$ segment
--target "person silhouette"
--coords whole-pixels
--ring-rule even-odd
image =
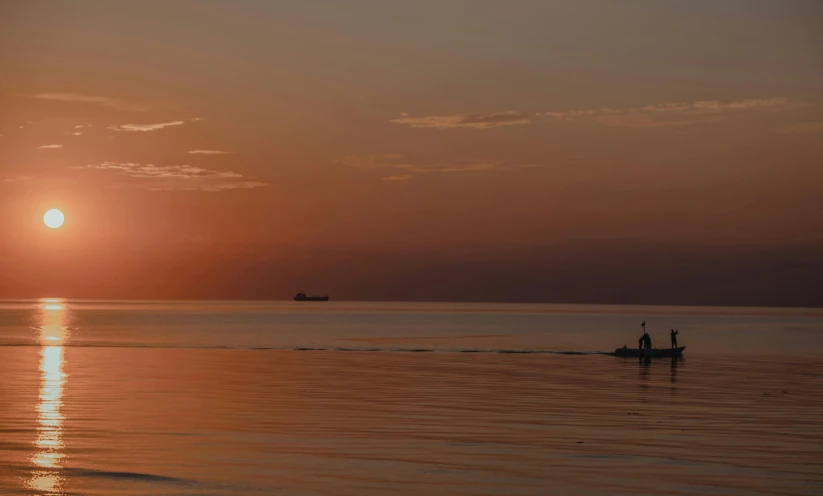
[[[676,348],[678,347],[677,342],[677,336],[680,332],[678,330],[672,329],[670,334],[671,336],[671,346],[672,348]]]
[[[650,349],[652,348],[652,344],[651,339],[647,332],[644,331],[644,333],[639,340],[639,349]]]

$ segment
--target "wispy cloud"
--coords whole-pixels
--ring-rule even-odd
[[[683,111],[712,113],[734,111],[758,109],[788,105],[788,98],[784,97],[774,97],[772,98],[750,99],[727,101],[701,101],[690,103],[683,103],[650,105],[643,108],[642,110],[664,112],[681,112]]]
[[[654,104],[636,108],[618,110],[613,108],[581,109],[540,112],[529,114],[510,111],[492,113],[460,114],[436,116],[412,117],[405,113],[389,122],[417,128],[451,129],[455,128],[488,129],[505,126],[530,124],[535,118],[549,118],[562,121],[593,121],[608,126],[631,127],[639,128],[676,126],[711,122],[723,120],[727,115],[749,112],[787,109],[792,107],[787,97],[772,97],[768,98],[747,99],[723,101],[716,100]]]
[[[441,129],[460,128],[487,129],[504,126],[520,125],[529,124],[531,121],[529,115],[509,111],[495,113],[462,114],[438,116],[416,117],[404,116],[400,118],[391,120],[392,123],[407,125],[415,128],[434,128]]]
[[[141,112],[149,109],[142,105],[126,102],[120,99],[101,96],[93,96],[68,93],[39,93],[31,95],[32,98],[55,101],[73,103],[91,104],[98,105],[122,111],[134,111]]]
[[[536,114],[539,116],[549,117],[560,120],[571,120],[582,119],[606,115],[617,115],[624,112],[608,108],[601,108],[603,109],[574,110],[559,112],[560,111],[545,112],[541,114]]]
[[[184,125],[184,121],[174,121],[152,124],[130,124],[109,126],[108,129],[115,131],[138,132],[147,132],[154,131],[170,127]]]
[[[4,184],[5,183],[24,183],[29,182],[34,179],[32,176],[25,176],[17,175],[15,176],[9,176],[3,179]]]
[[[225,155],[233,153],[228,151],[214,150],[191,150],[186,153],[190,154],[213,155]]]
[[[50,145],[42,145],[37,148],[39,149],[58,149],[63,147],[63,145],[61,144],[54,144]]]
[[[74,132],[66,132],[62,134],[66,135],[75,136],[79,136],[83,134],[82,132],[76,131]]]
[[[200,185],[184,185],[176,184],[160,185],[147,188],[152,191],[193,191],[216,192],[239,189],[253,189],[267,186],[267,183],[252,181],[235,181],[231,182],[227,181],[220,182],[212,181],[201,181]]]
[[[639,128],[646,127],[663,127],[696,124],[723,120],[727,115],[745,112],[774,110],[787,108],[789,104],[788,98],[782,97],[725,101],[704,101],[655,104],[627,110],[617,110],[609,108],[578,110],[544,112],[538,115],[564,121],[591,120],[608,126],[631,127]]]
[[[394,169],[416,174],[437,173],[482,171],[500,169],[517,169],[543,167],[543,164],[533,164],[494,160],[460,160],[447,162],[429,163],[416,163],[405,159],[401,154],[371,154],[369,155],[352,155],[342,159],[340,163],[350,167],[362,169]],[[382,178],[386,180],[405,180],[411,178],[411,174],[403,174]]]
[[[797,122],[779,129],[780,132],[794,134],[808,134],[823,133],[823,122]]]
[[[73,167],[75,169],[90,169],[110,171],[138,180],[138,186],[151,190],[158,191],[220,191],[234,189],[249,189],[266,186],[266,183],[251,180],[241,174],[230,171],[217,171],[189,165],[181,165],[159,166],[153,164],[102,162],[104,163]]]

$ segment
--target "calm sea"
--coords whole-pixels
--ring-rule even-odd
[[[121,302],[45,300],[0,302],[0,495],[326,495],[763,494],[821,494],[823,490],[823,310],[484,304],[229,302]],[[656,347],[669,347],[669,328],[679,328],[679,344],[687,347],[683,358],[643,362],[606,355],[621,345],[636,346],[644,319]]]

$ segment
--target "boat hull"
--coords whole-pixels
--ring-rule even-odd
[[[327,297],[296,297],[295,296],[294,301],[305,301],[309,302],[316,301],[329,301],[329,297],[325,296]]]
[[[676,348],[648,349],[624,348],[619,348],[615,350],[614,355],[618,357],[635,358],[662,358],[669,357],[673,358],[682,356],[682,353],[685,347],[680,347]]]

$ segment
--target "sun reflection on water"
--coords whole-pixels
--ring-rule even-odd
[[[64,343],[69,339],[69,330],[67,326],[67,312],[65,302],[59,299],[49,298],[40,301],[39,339],[41,347],[39,400],[37,406],[37,439],[33,442],[35,450],[30,462],[35,466],[28,483],[29,488],[47,495],[63,495],[63,479],[59,472],[64,457],[63,428],[64,416],[61,411],[63,393],[67,376],[63,371],[64,359]]]

